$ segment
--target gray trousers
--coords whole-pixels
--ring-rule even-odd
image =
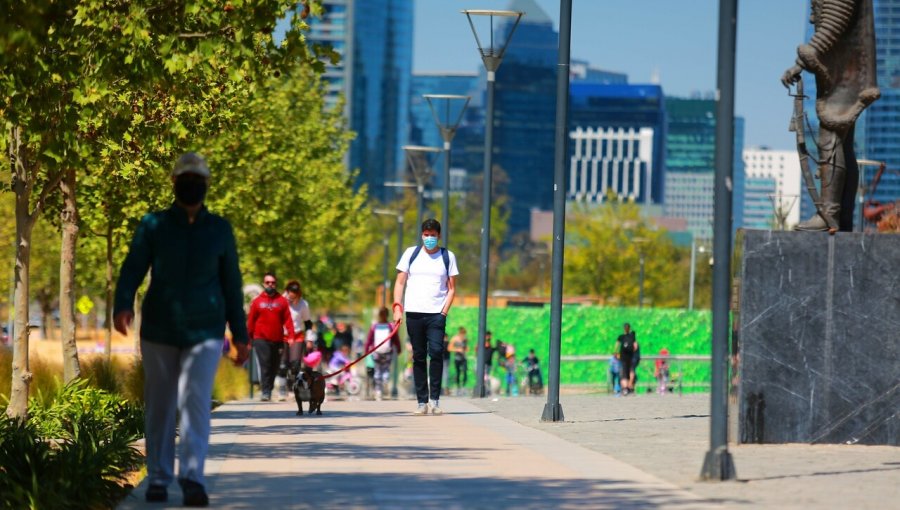
[[[179,348],[145,340],[141,341],[142,362],[144,373],[146,459],[149,484],[167,486],[174,480],[176,421],[177,416],[180,440],[178,446],[179,478],[191,480],[204,485],[204,465],[209,443],[212,386],[221,355],[222,339],[211,339],[191,347]]]

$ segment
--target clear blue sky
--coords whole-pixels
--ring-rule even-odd
[[[630,83],[648,83],[656,71],[666,95],[689,96],[693,92],[714,91],[716,83],[718,0],[573,0],[571,57],[588,61],[594,66],[628,74]],[[782,72],[794,63],[797,44],[802,44],[807,24],[805,9],[809,0],[744,0],[739,2],[737,54],[736,114],[745,117],[745,147],[766,145],[777,150],[794,148],[793,134],[787,131],[792,104],[779,80]],[[511,0],[415,0],[414,53],[414,71],[476,71],[482,66],[468,23],[460,9],[507,9]],[[558,28],[559,0],[535,0]]]

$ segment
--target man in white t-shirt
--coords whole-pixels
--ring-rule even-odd
[[[421,225],[423,245],[409,248],[403,254],[396,268],[398,272],[394,288],[394,302],[403,303],[406,313],[407,329],[413,353],[413,374],[418,406],[413,414],[422,415],[428,414],[430,396],[432,414],[437,415],[443,414],[439,404],[443,366],[443,341],[445,334],[446,318],[455,296],[456,277],[459,273],[455,256],[450,250],[438,246],[441,229],[440,223],[434,219],[427,219]],[[394,308],[394,321],[401,318],[400,309]],[[425,364],[430,357],[430,365]]]

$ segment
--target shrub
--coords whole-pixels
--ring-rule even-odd
[[[29,415],[43,437],[58,439],[74,439],[79,431],[74,428],[76,424],[81,423],[80,417],[87,416],[110,431],[115,430],[130,436],[133,440],[143,436],[143,412],[142,408],[125,400],[119,396],[97,388],[91,387],[86,379],[78,379],[62,388],[49,405],[44,405],[39,399],[33,398],[29,400]]]
[[[143,406],[144,402],[143,392],[144,382],[144,372],[140,357],[133,357],[128,366],[123,372],[124,374],[121,381],[120,391],[122,396],[130,402]]]
[[[64,387],[47,408],[35,397],[29,401],[31,420],[14,420],[0,414],[0,508],[55,508],[61,509],[110,508],[129,490],[125,485],[126,475],[141,464],[143,455],[131,444],[142,435],[140,409],[105,391],[89,387],[84,379]]]
[[[220,360],[213,387],[212,396],[214,400],[225,401],[240,399],[246,397],[249,393],[249,379],[246,370],[240,367],[236,367],[228,358],[223,357]]]
[[[29,393],[32,399],[36,399],[44,406],[50,405],[62,386],[63,369],[61,363],[48,361],[37,355],[31,354],[29,361],[29,368],[33,375],[30,385]]]
[[[81,377],[89,381],[90,385],[96,388],[104,390],[111,393],[121,393],[120,387],[121,385],[119,373],[122,372],[121,363],[116,362],[115,358],[110,358],[100,355],[95,355],[81,360]]]

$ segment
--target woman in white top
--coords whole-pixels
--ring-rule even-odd
[[[298,280],[290,280],[286,286],[284,296],[289,304],[289,309],[292,319],[295,333],[293,338],[285,338],[286,347],[283,351],[282,363],[279,372],[279,377],[275,384],[279,390],[279,400],[285,400],[289,387],[293,383],[291,375],[295,376],[299,371],[300,362],[305,355],[305,336],[307,331],[312,328],[311,316],[308,303],[302,296],[302,288]],[[287,370],[290,369],[290,376]]]

